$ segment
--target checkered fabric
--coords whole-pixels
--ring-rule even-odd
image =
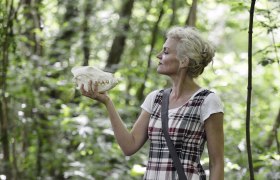
[[[169,112],[168,131],[185,171],[188,180],[196,179],[201,180],[205,180],[206,176],[202,166],[200,163],[200,158],[204,149],[204,145],[206,140],[206,134],[203,122],[200,121],[200,108],[205,98],[212,92],[205,89],[197,94],[184,105],[173,112]],[[147,165],[146,172],[144,176],[144,180],[177,180],[178,176],[171,157],[162,131],[161,112],[161,106],[163,93],[162,89],[156,96],[148,128],[148,134],[150,142],[149,160]]]

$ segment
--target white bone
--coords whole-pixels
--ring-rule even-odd
[[[84,84],[84,88],[87,92],[89,90],[88,85],[88,83],[91,79],[92,83],[92,89],[94,89],[94,85],[96,81],[98,85],[98,89],[97,91],[102,93],[103,92],[107,91],[115,87],[118,83],[118,79],[114,77],[112,73],[106,72],[103,71],[95,67],[89,66],[80,66],[78,67],[73,67],[71,70],[71,71],[74,76],[73,80],[77,85],[78,88],[81,88],[82,84]]]

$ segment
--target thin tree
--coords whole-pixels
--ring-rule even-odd
[[[177,18],[176,14],[178,6],[177,8],[177,5],[178,1],[174,0],[172,0],[171,5],[170,5],[172,10],[172,14],[170,18],[170,20],[169,27],[174,26],[172,25],[177,24]]]
[[[276,141],[276,145],[278,153],[280,154],[280,144],[278,138],[278,130],[280,126],[280,110],[279,108],[278,114],[273,125],[273,127],[271,131],[270,130],[266,143],[265,147],[266,146],[268,148],[270,148],[272,145],[274,140]]]
[[[159,28],[159,23],[160,23],[165,12],[164,10],[164,6],[163,5],[165,4],[166,0],[163,0],[161,8],[159,13],[158,18],[156,22],[153,27],[151,37],[150,47],[150,51],[148,57],[148,61],[146,70],[144,80],[143,82],[145,82],[148,78],[150,71],[152,56],[154,49],[157,37],[157,35]],[[137,98],[139,101],[143,99],[144,95],[145,83],[144,83],[143,83],[140,88],[138,89],[136,94]]]
[[[28,40],[29,43],[26,43],[25,46],[29,48],[30,54],[35,55],[40,59],[43,55],[43,51],[42,40],[37,33],[33,33],[35,29],[42,30],[42,28],[40,24],[42,20],[40,10],[42,0],[35,1],[37,2],[29,1],[22,1],[24,9],[23,13],[25,21],[27,22],[23,29],[23,33]],[[47,119],[45,115],[43,119],[43,116],[41,112],[35,113],[30,112],[30,108],[26,109],[28,115],[33,118],[34,122],[36,128],[35,129],[37,137],[36,166],[36,176],[40,177],[43,166],[43,150],[44,140],[43,133],[42,129],[46,130],[46,128],[41,126]],[[30,84],[33,89],[39,89],[41,83],[35,79]],[[30,59],[36,69],[40,66],[40,61]],[[30,98],[30,106],[34,108],[39,105],[34,101],[34,98]],[[36,93],[32,91],[32,96],[37,97],[35,96],[40,96],[40,92],[36,92]],[[28,132],[24,132],[24,134],[28,134]],[[25,131],[29,129],[24,129]],[[29,58],[28,56],[25,58]]]
[[[123,53],[125,47],[125,43],[127,36],[128,31],[129,33],[129,21],[131,17],[132,13],[133,6],[134,4],[134,0],[125,0],[122,7],[120,14],[120,18],[118,22],[117,29],[117,33],[113,41],[106,64],[105,69],[107,71],[114,72],[117,70],[117,66],[121,60],[121,56]]]
[[[249,24],[248,39],[248,73],[247,100],[246,120],[246,140],[247,148],[248,160],[250,175],[250,180],[254,180],[254,170],[252,160],[251,146],[250,137],[250,114],[251,100],[252,82],[252,43],[253,25],[253,18],[254,14],[255,0],[253,0],[251,1],[250,14]]]
[[[79,12],[77,6],[78,0],[69,0],[67,1],[61,1],[66,4],[64,5],[66,10],[63,16],[61,23],[60,31],[56,38],[55,39],[52,45],[52,50],[49,56],[50,64],[51,65],[52,65],[58,61],[68,61],[69,59],[70,50],[72,45],[73,40],[76,33],[76,32],[80,30],[78,26],[72,25],[76,23],[76,19],[79,15]],[[60,76],[61,72],[58,72],[54,73],[53,71],[52,77],[56,77]],[[64,42],[69,42],[67,43]]]
[[[1,61],[0,68],[1,75],[0,80],[0,90],[1,94],[0,107],[0,142],[2,147],[3,161],[3,168],[4,172],[3,172],[7,179],[13,179],[12,174],[10,154],[9,131],[9,126],[10,126],[8,117],[9,109],[8,110],[9,104],[8,106],[9,101],[7,95],[7,76],[10,56],[9,58],[9,49],[11,48],[13,39],[13,28],[14,18],[18,9],[14,9],[14,0],[5,3],[5,4],[1,2],[1,5],[4,9],[1,10],[6,16],[3,22],[4,25],[1,28],[1,37],[0,44],[1,48],[0,55],[1,55],[0,60]]]
[[[93,1],[91,0],[85,0],[84,5],[84,14],[82,26],[82,33],[83,31],[82,39],[83,43],[82,44],[83,53],[84,57],[83,62],[83,66],[87,66],[89,64],[90,50],[90,35],[89,18],[92,12],[93,6]]]
[[[192,4],[189,11],[185,24],[188,26],[192,26],[195,27],[197,16],[196,17],[197,11],[197,0],[193,0],[192,3]]]

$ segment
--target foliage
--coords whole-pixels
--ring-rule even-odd
[[[14,0],[11,8],[4,2],[0,1],[0,27],[1,47],[3,46],[9,13],[14,13],[13,24],[8,51],[0,50],[1,71],[7,67],[7,88],[4,93],[8,101],[8,123],[10,159],[14,179],[141,179],[148,154],[148,144],[133,156],[125,158],[115,140],[106,112],[103,106],[82,96],[74,86],[70,69],[74,66],[83,64],[85,56],[84,43],[88,44],[90,51],[89,64],[100,68],[104,68],[116,30],[119,14],[123,1],[118,0],[98,1],[91,2],[92,8],[89,15],[85,16],[85,8],[89,0],[81,0],[62,1],[50,0],[33,1],[29,4]],[[210,1],[198,2],[197,27],[218,47],[214,64],[205,69],[205,73],[197,80],[201,85],[216,91],[224,103],[225,115],[224,129],[225,133],[225,176],[229,179],[248,179],[248,170],[245,140],[245,118],[247,82],[247,37],[249,1]],[[136,98],[138,90],[145,84],[144,94],[169,85],[166,77],[159,77],[155,70],[157,64],[156,53],[160,51],[164,38],[164,33],[172,22],[172,16],[175,16],[175,24],[184,25],[191,1],[175,0],[177,1],[141,0],[134,3],[132,16],[129,23],[130,28],[127,34],[126,45],[115,75],[122,79],[120,84],[109,93],[128,128],[131,128],[139,112],[139,107],[144,98]],[[256,17],[254,26],[253,53],[253,91],[251,125],[251,138],[256,179],[279,179],[280,160],[278,143],[280,138],[279,132],[274,136],[273,144],[269,147],[265,145],[268,139],[280,107],[279,99],[280,95],[279,42],[280,37],[279,18],[279,3],[275,1],[261,0],[256,3]],[[152,31],[159,15],[159,9],[163,6],[164,14],[160,22],[152,55],[151,67],[147,64],[151,47]],[[4,179],[5,169],[1,162],[0,167],[0,179]],[[2,149],[5,145],[0,141],[0,162],[4,161]],[[4,53],[8,53],[9,62],[3,66],[4,59],[2,58]],[[88,33],[83,26],[85,21],[88,21]],[[207,156],[202,159],[207,170]]]

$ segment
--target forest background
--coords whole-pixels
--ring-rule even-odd
[[[100,104],[80,95],[72,80],[71,68],[75,66],[90,65],[112,72],[122,81],[109,93],[128,128],[131,128],[140,110],[140,105],[147,94],[153,90],[168,87],[168,79],[156,73],[157,60],[156,54],[161,50],[166,30],[173,25],[183,26],[188,25],[196,26],[217,48],[214,63],[205,69],[205,73],[197,79],[200,84],[216,92],[223,100],[225,112],[224,124],[225,140],[225,176],[227,180],[249,179],[249,174],[246,148],[245,125],[247,85],[248,43],[248,33],[250,1],[198,0],[66,0],[0,0],[0,58],[1,62],[0,69],[1,76],[0,83],[1,102],[0,107],[0,180],[9,179],[29,180],[36,179],[86,179],[120,179],[125,180],[142,179],[148,154],[147,145],[131,157],[125,157],[114,139],[105,108]],[[253,43],[253,81],[251,115],[251,144],[255,179],[280,179],[280,147],[279,143],[280,105],[280,72],[279,63],[280,31],[280,3],[276,0],[258,0],[256,4],[254,18]],[[207,171],[209,168],[207,156],[203,156],[202,163]]]

